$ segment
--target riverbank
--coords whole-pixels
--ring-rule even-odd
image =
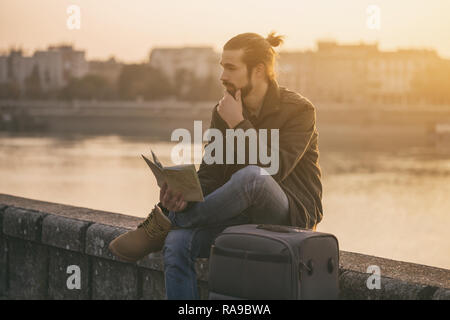
[[[170,135],[176,128],[184,128],[193,131],[193,120],[203,121],[203,130],[207,129],[210,123],[212,110],[216,102],[207,102],[195,103],[175,101],[138,102],[122,101],[103,102],[87,101],[72,102],[50,101],[12,101],[0,100],[0,118],[2,122],[0,130],[4,132],[55,134],[117,135],[126,136],[153,136],[161,139],[170,140]],[[426,139],[437,140],[441,128],[445,128],[450,122],[450,106],[412,106],[408,107],[395,105],[359,105],[328,103],[316,103],[317,121],[317,126],[326,143],[331,137],[346,139],[359,137],[365,139],[370,137],[383,139],[387,143],[393,140],[418,140]]]

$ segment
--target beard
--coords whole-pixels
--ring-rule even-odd
[[[241,93],[241,99],[242,99],[248,95],[253,88],[252,84],[251,79],[252,78],[248,77],[248,81],[247,85],[241,88],[240,87]],[[238,90],[234,84],[227,82],[223,82],[223,84],[226,88],[227,92],[231,94],[234,98],[236,98],[235,95]]]

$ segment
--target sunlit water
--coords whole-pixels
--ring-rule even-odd
[[[450,155],[436,154],[436,150],[417,148],[385,152],[368,150],[356,152],[329,150],[323,148],[320,160],[323,172],[323,196],[324,218],[318,227],[318,231],[333,233],[339,238],[340,249],[404,261],[408,261],[450,269]],[[151,172],[140,155],[150,155],[151,148],[165,165],[171,165],[170,154],[173,144],[142,139],[129,140],[115,136],[65,138],[0,136],[0,193],[144,217],[159,199],[159,189]]]

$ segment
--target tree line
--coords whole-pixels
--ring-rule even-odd
[[[0,98],[9,99],[27,98],[31,99],[92,100],[159,100],[174,97],[180,100],[195,101],[208,101],[220,99],[223,89],[219,80],[215,77],[197,78],[194,73],[183,69],[176,72],[174,84],[161,71],[146,64],[129,64],[123,66],[117,80],[112,83],[102,76],[95,74],[88,74],[81,78],[69,78],[66,85],[56,90],[45,90],[40,78],[37,67],[34,68],[29,77],[25,79],[24,87],[22,90],[17,82],[11,81],[0,85]]]
[[[193,72],[182,69],[176,72],[173,83],[158,69],[152,67],[147,64],[129,64],[123,66],[117,80],[113,84],[102,76],[95,74],[88,74],[82,78],[70,78],[65,86],[56,90],[44,90],[41,83],[37,67],[35,67],[30,75],[26,80],[22,89],[17,82],[12,81],[0,84],[0,99],[12,99],[27,98],[31,99],[92,100],[159,100],[174,97],[179,100],[190,101],[214,101],[220,99],[223,93],[223,89],[218,78],[214,76],[203,78],[197,78]],[[419,101],[437,104],[450,104],[450,63],[444,63],[437,65],[431,66],[415,74],[411,83],[411,91],[407,93]]]

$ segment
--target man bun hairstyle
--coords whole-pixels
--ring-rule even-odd
[[[284,36],[278,35],[279,36],[274,35],[277,34],[273,31],[267,36],[266,40],[272,47],[276,47],[284,43]]]
[[[276,35],[276,31],[273,31],[265,38],[258,34],[254,33],[242,33],[232,38],[224,45],[223,50],[236,50],[243,49],[244,53],[242,58],[247,67],[248,74],[250,75],[254,67],[261,63],[265,64],[267,80],[274,80],[275,78],[274,66],[278,55],[272,47],[277,47],[284,43],[284,36]]]

